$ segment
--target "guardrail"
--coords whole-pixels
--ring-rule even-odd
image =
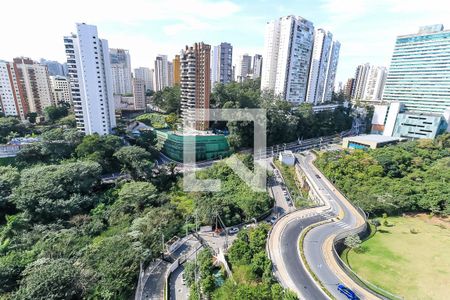
[[[356,273],[342,260],[336,247],[345,247],[343,242],[345,238],[353,234],[357,234],[361,239],[364,239],[370,235],[370,227],[367,222],[367,217],[365,213],[361,208],[356,206],[336,187],[335,188],[346,200],[359,214],[364,220],[364,223],[358,227],[352,229],[346,230],[335,235],[332,245],[333,256],[334,256],[338,264],[346,274],[360,286],[372,294],[382,299],[392,299],[399,300],[404,299],[397,295],[391,293],[367,281],[362,278]]]

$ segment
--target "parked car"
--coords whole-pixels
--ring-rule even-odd
[[[276,216],[272,216],[270,220],[270,223],[273,224],[276,222],[277,218]]]
[[[239,232],[239,228],[237,227],[233,227],[228,230],[228,234],[237,234],[235,233]]]

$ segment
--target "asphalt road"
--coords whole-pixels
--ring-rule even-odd
[[[327,220],[329,221],[309,231],[305,237],[303,247],[306,260],[312,271],[334,298],[340,300],[347,300],[347,298],[337,290],[337,285],[341,283],[336,274],[336,266],[329,266],[326,262],[326,258],[323,250],[326,240],[333,235],[355,227],[358,223],[353,211],[349,210],[335,193],[334,189],[325,184],[325,178],[312,167],[313,155],[307,153],[303,155],[297,155],[299,163],[314,188],[324,202],[325,206],[303,211],[296,211],[287,215],[276,224],[269,238],[269,246],[271,253],[271,258],[275,267],[275,273],[280,282],[297,293],[301,299],[316,299],[320,300],[329,298],[315,282],[301,261],[298,243],[302,230],[312,224]],[[359,294],[355,292],[361,299],[377,299],[375,297]],[[345,216],[340,220],[336,219],[341,209]]]
[[[298,155],[299,162],[302,168],[309,176],[310,180],[314,182],[322,199],[331,205],[333,214],[337,214],[340,207],[344,213],[344,219],[329,223],[314,228],[305,236],[304,245],[304,253],[310,267],[315,274],[333,296],[337,299],[341,299],[346,300],[347,298],[337,290],[337,286],[340,282],[334,271],[326,264],[322,249],[326,239],[332,235],[345,231],[356,226],[357,219],[344,203],[341,202],[340,198],[335,195],[334,191],[325,184],[323,176],[316,177],[316,172],[310,167],[314,158],[311,154],[307,154],[303,157]]]
[[[328,299],[317,286],[304,267],[300,260],[299,253],[298,242],[301,231],[306,227],[312,224],[325,220],[326,216],[319,214],[313,216],[304,218],[295,219],[295,221],[288,223],[281,236],[280,246],[281,248],[281,254],[284,259],[284,264],[287,272],[291,277],[296,288],[301,294],[304,299],[312,299],[317,300]]]

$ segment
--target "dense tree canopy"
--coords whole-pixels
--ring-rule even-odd
[[[78,145],[76,149],[76,153],[77,157],[82,158],[97,162],[101,165],[104,173],[109,173],[118,171],[121,168],[117,159],[113,154],[122,147],[124,143],[121,138],[113,135],[107,135],[101,136],[97,134],[93,134],[85,137],[82,142]]]
[[[29,218],[37,221],[46,222],[61,218],[63,219],[91,208],[95,200],[90,195],[99,180],[101,169],[97,163],[91,162],[77,162],[58,165],[39,166],[24,170],[21,174],[20,184],[15,188],[11,197],[14,203],[18,209],[26,212]]]
[[[124,146],[114,153],[114,156],[119,162],[122,167],[122,172],[130,174],[133,179],[145,179],[150,177],[153,164],[154,163],[151,161],[152,155],[144,149],[140,147],[136,146]]]
[[[53,106],[49,106],[44,109],[44,113],[46,121],[53,123],[58,120],[62,118],[67,116],[69,111],[67,105],[56,106],[52,105]]]
[[[62,160],[70,158],[73,156],[75,149],[81,142],[83,138],[83,134],[75,129],[70,129],[54,128],[56,129],[51,129],[42,133],[40,142],[34,143],[22,148],[19,152],[16,158],[16,163],[22,168],[36,164],[43,163],[57,163]]]
[[[446,215],[450,214],[450,149],[449,140],[450,134],[445,134],[434,141],[426,139],[401,143],[397,145],[366,151],[358,150],[352,151],[324,152],[317,161],[317,165],[321,168],[327,177],[333,180],[336,184],[356,205],[361,206],[364,210],[378,214],[385,212],[392,213],[398,213],[410,211],[427,211]]]
[[[280,300],[297,299],[296,295],[290,291],[282,288],[273,277],[272,272],[272,264],[265,250],[266,240],[269,229],[268,225],[263,224],[257,227],[241,231],[228,251],[228,260],[231,264],[235,280],[239,280],[236,285],[228,278],[224,285],[215,291],[213,299],[249,299]]]
[[[39,299],[51,299],[55,300],[60,299],[66,299],[70,300],[75,299],[81,299],[84,291],[83,292],[84,283],[82,282],[80,270],[69,261],[62,259],[56,260],[44,260],[36,262],[25,270],[26,275],[23,280],[20,288],[13,298],[18,300]]]
[[[211,167],[197,174],[199,179],[220,179],[221,183],[221,190],[213,193],[200,193],[196,198],[195,206],[199,213],[202,222],[209,223],[213,221],[217,213],[221,216],[222,220],[228,225],[237,224],[258,217],[269,210],[272,206],[272,200],[267,193],[254,191],[229,167],[223,162],[215,164]]]
[[[0,144],[2,144],[8,142],[12,137],[19,136],[24,136],[28,131],[28,129],[17,119],[13,117],[0,117]]]
[[[157,107],[161,109],[167,113],[175,113],[178,115],[180,114],[181,104],[181,90],[179,85],[175,85],[174,87],[167,87],[160,91],[156,92],[152,97],[152,101]]]
[[[350,128],[352,123],[352,117],[350,114],[350,109],[340,107],[332,111],[325,111],[313,113],[311,104],[303,104],[299,106],[294,106],[290,103],[268,92],[261,92],[259,89],[259,81],[250,80],[243,83],[216,84],[211,97],[212,107],[217,108],[258,108],[265,109],[267,114],[267,144],[271,145],[294,141],[297,139],[305,138],[304,139],[334,134]],[[213,124],[213,128],[222,128],[226,126],[229,130],[230,134],[229,139],[230,145],[235,149],[246,147],[251,147],[253,144],[253,124],[250,122],[229,122],[225,124],[220,122]]]

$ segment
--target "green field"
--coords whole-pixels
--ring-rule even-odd
[[[426,217],[398,217],[394,218],[387,218],[389,226],[380,226],[378,232],[370,239],[362,244],[366,250],[363,254],[350,251],[347,258],[350,265],[359,276],[388,291],[401,296],[405,299],[449,299],[450,291],[450,230],[449,226],[440,225],[436,222],[432,222]]]

